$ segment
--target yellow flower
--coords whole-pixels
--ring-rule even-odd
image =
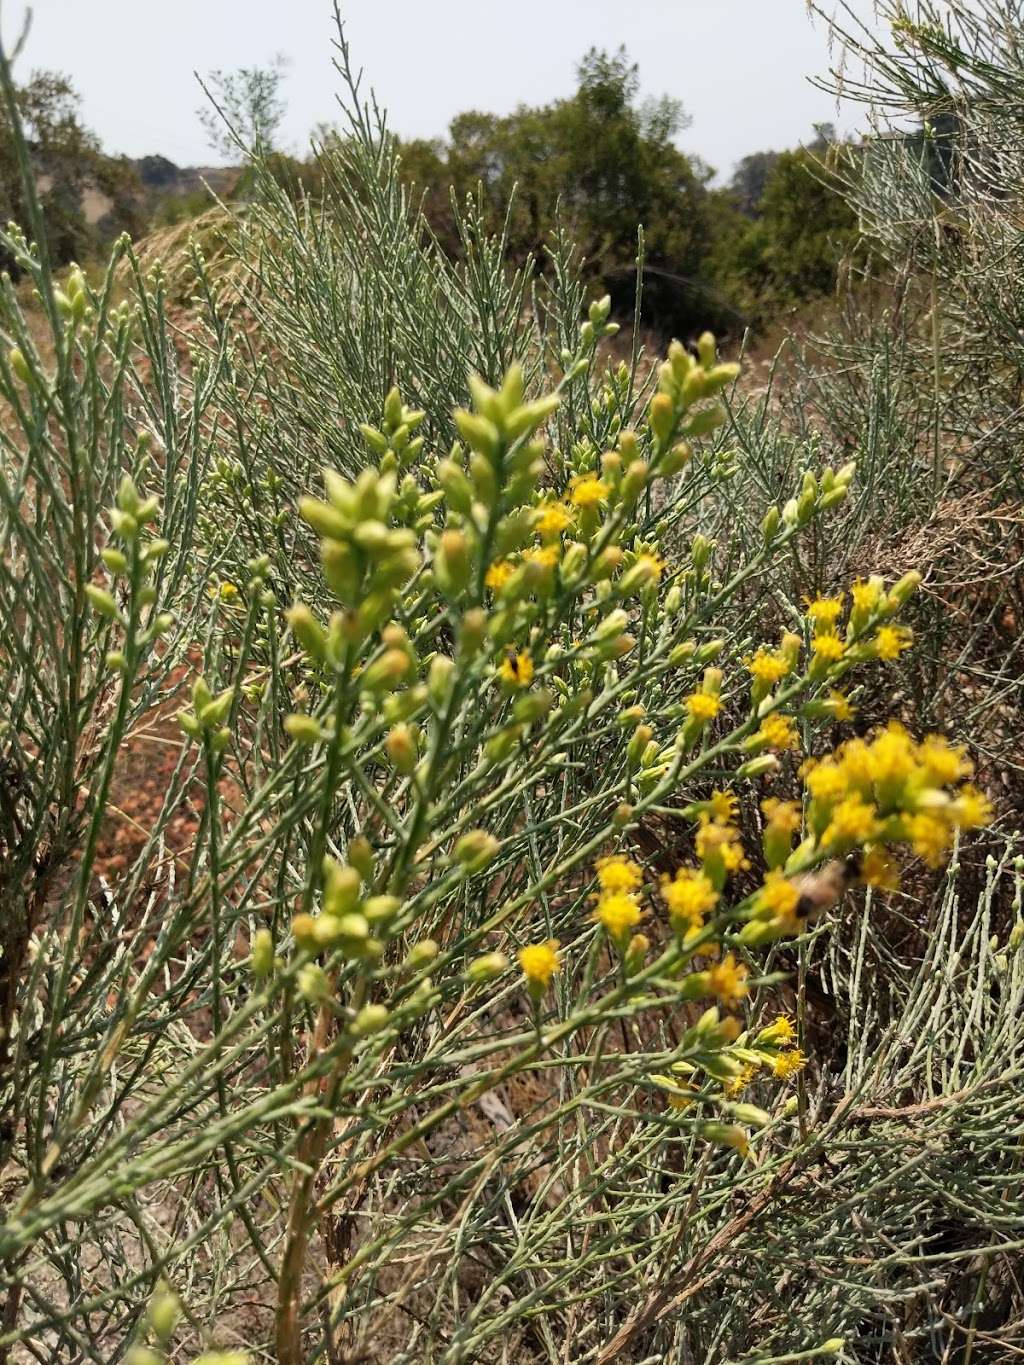
[[[497,593],[509,580],[515,571],[515,567],[508,559],[496,561],[488,569],[485,576],[486,586]]]
[[[769,919],[785,928],[787,932],[795,932],[799,925],[796,915],[796,910],[800,897],[799,889],[784,877],[781,871],[773,870],[768,873],[762,886],[758,892],[755,901],[755,913],[759,919]]]
[[[525,550],[522,555],[523,562],[536,562],[546,569],[552,569],[559,563],[560,553],[558,545],[546,545],[538,547],[532,547]]]
[[[714,790],[707,804],[709,817],[714,821],[719,823],[728,824],[735,818],[738,807],[737,797],[730,791]]]
[[[603,892],[632,892],[639,888],[644,879],[642,869],[630,859],[620,855],[610,855],[600,859],[596,864],[597,880]]]
[[[922,812],[911,816],[908,821],[908,831],[913,851],[931,867],[936,867],[941,864],[952,841],[952,832],[948,823],[934,813]]]
[[[783,1046],[793,1041],[797,1034],[792,1020],[787,1014],[781,1014],[769,1025],[758,1033],[755,1041],[759,1044],[765,1043]]]
[[[645,584],[658,582],[665,567],[666,561],[654,553],[645,551],[639,554],[630,569],[630,575],[642,578]]]
[[[610,892],[599,899],[593,918],[602,925],[613,939],[622,940],[639,924],[643,913],[635,896],[627,892]]]
[[[701,870],[693,868],[680,868],[671,879],[665,874],[661,880],[661,890],[669,911],[670,918],[676,930],[698,929],[702,926],[705,915],[714,909],[719,897],[711,883]]]
[[[498,671],[500,676],[504,682],[513,687],[522,688],[528,687],[534,675],[534,665],[531,657],[524,653],[516,653],[508,656],[502,663]]]
[[[777,652],[769,652],[762,646],[753,656],[743,660],[744,664],[756,682],[770,688],[790,673],[791,667],[789,660]]]
[[[594,474],[577,476],[573,481],[567,495],[570,502],[577,508],[586,509],[595,507],[601,502],[607,498],[609,491],[608,485]]]
[[[881,580],[876,577],[866,580],[857,579],[851,587],[851,594],[854,610],[863,613],[871,613],[879,603],[883,586]]]
[[[879,628],[875,640],[875,650],[878,658],[884,660],[892,660],[897,658],[899,654],[911,646],[913,639],[912,631],[908,627],[895,625],[884,625]]]
[[[821,597],[811,600],[806,598],[807,606],[807,616],[812,622],[816,632],[829,633],[833,632],[843,609],[844,594],[840,593],[837,597]]]
[[[799,738],[792,718],[779,712],[773,712],[764,718],[758,731],[756,737],[762,746],[781,751],[798,748]]]
[[[573,522],[573,515],[569,508],[562,502],[547,502],[538,507],[538,514],[535,524],[535,528],[543,537],[559,535]]]
[[[877,787],[887,787],[886,796],[891,798],[896,794],[896,790],[906,783],[917,764],[914,742],[904,728],[896,722],[892,722],[876,736],[869,747],[872,781]]]
[[[839,799],[848,789],[848,784],[843,771],[836,762],[830,759],[826,759],[814,763],[804,771],[805,783],[815,801],[828,805]]]
[[[721,708],[721,702],[719,698],[711,693],[700,692],[691,694],[686,698],[685,705],[691,717],[698,721],[705,723],[717,716]]]
[[[856,713],[856,709],[842,692],[835,690],[830,690],[827,704],[829,712],[834,719],[841,723],[847,723],[853,720]]]
[[[236,585],[228,581],[224,581],[216,585],[211,585],[208,591],[210,596],[218,599],[223,602],[233,602],[239,595],[239,590]]]
[[[814,636],[812,646],[815,661],[821,660],[825,665],[837,662],[843,658],[846,646],[836,633],[827,632]]]
[[[723,1002],[739,1001],[748,994],[747,978],[748,974],[746,967],[737,961],[730,951],[720,962],[713,965],[706,973],[709,991]]]
[[[785,1081],[803,1069],[806,1065],[808,1059],[801,1049],[795,1047],[779,1054],[772,1063],[773,1072],[776,1078]]]
[[[768,798],[761,802],[761,809],[770,827],[779,833],[791,835],[800,829],[802,821],[802,814],[799,804],[794,801],[786,801],[775,798]]]
[[[724,1087],[725,1094],[732,1099],[739,1096],[755,1077],[758,1068],[753,1064],[748,1062],[738,1074],[727,1081]]]
[[[866,852],[861,862],[860,879],[866,885],[880,890],[891,891],[898,890],[900,883],[899,870],[895,862],[880,848],[872,848]]]
[[[716,871],[728,875],[749,865],[740,838],[740,831],[732,826],[702,820],[695,839],[696,852],[701,861],[706,864],[713,881],[717,880]]]
[[[972,765],[966,758],[961,748],[952,746],[943,735],[927,735],[917,748],[917,758],[931,784],[938,786],[948,785],[971,773]]]
[[[984,793],[972,785],[965,785],[959,791],[953,803],[951,813],[956,824],[965,829],[982,827],[990,822],[994,813],[992,804]]]
[[[849,845],[867,842],[877,833],[877,812],[874,806],[865,802],[858,795],[852,795],[839,802],[832,811],[830,822],[822,838],[822,844]]]
[[[524,976],[531,985],[547,989],[552,977],[560,971],[559,946],[558,940],[550,939],[545,942],[526,946],[518,952],[518,960]]]

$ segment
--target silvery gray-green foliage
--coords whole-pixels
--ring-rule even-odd
[[[502,847],[486,875],[464,875],[438,847],[413,898],[417,937],[442,945],[432,993],[414,999],[397,952],[387,969],[402,1027],[368,1036],[327,1095],[342,1041],[305,1051],[318,1017],[289,936],[293,913],[318,894],[318,851],[340,856],[371,813],[384,860],[406,848],[415,789],[394,774],[330,788],[317,751],[288,743],[286,715],[325,716],[329,690],[286,629],[282,609],[295,595],[327,616],[316,539],[293,513],[328,463],[355,477],[369,461],[359,423],[377,424],[393,382],[424,417],[430,451],[447,450],[470,366],[495,381],[519,357],[529,398],[561,385],[544,476],[560,488],[640,413],[635,367],[606,371],[580,328],[583,295],[564,248],[548,296],[505,274],[499,244],[470,239],[463,268],[439,259],[398,191],[390,143],[358,103],[349,137],[326,153],[332,212],[290,202],[269,182],[241,229],[248,280],[232,306],[195,256],[199,293],[187,364],[180,360],[159,277],[134,272],[125,309],[77,278],[63,289],[29,246],[17,242],[44,301],[44,335],[34,343],[16,298],[4,293],[0,371],[4,505],[3,622],[28,632],[2,659],[11,722],[0,741],[20,776],[3,814],[33,839],[0,901],[4,925],[22,925],[20,956],[0,959],[13,1004],[3,1075],[0,1351],[58,1362],[118,1360],[147,1333],[146,1304],[165,1278],[186,1310],[174,1344],[184,1360],[210,1341],[276,1359],[270,1311],[288,1238],[284,1208],[308,1168],[304,1139],[326,1132],[304,1297],[306,1360],[366,1349],[381,1361],[771,1359],[824,1346],[861,1360],[923,1358],[998,1334],[1021,1310],[1006,1261],[1024,1227],[1015,1181],[1021,1034],[1020,871],[1010,850],[994,862],[975,904],[961,906],[953,873],[934,901],[905,897],[818,922],[798,941],[773,949],[750,1010],[755,1022],[774,1011],[777,969],[795,979],[811,1065],[788,1105],[773,1081],[759,1081],[750,1097],[772,1114],[754,1163],[703,1143],[693,1122],[653,1103],[649,1075],[680,1057],[689,1018],[630,993],[596,950],[588,879],[571,875],[613,836],[610,808],[630,791],[629,733],[598,707],[586,730],[538,728],[485,782],[475,765],[497,704],[484,689],[444,730],[461,784],[441,802],[457,822],[486,823]],[[751,515],[748,545],[721,491],[732,433],[693,460],[678,495],[639,505],[645,529],[688,556],[694,529],[722,542],[708,572],[682,580],[700,641],[714,641],[711,601],[728,611],[727,670],[765,633],[758,619],[768,601],[793,622],[799,607],[749,508],[795,494],[813,454],[779,436],[761,498],[745,503],[754,472],[737,459],[733,502]],[[180,753],[167,796],[136,858],[113,888],[92,877],[96,839],[124,735]],[[462,968],[481,951],[547,938],[561,937],[568,961],[552,995],[565,1042],[521,1076],[513,1063],[538,1037],[517,981],[469,991]],[[594,676],[607,690],[635,688],[661,725],[682,685],[657,671],[672,630],[651,620],[635,672]],[[155,720],[183,659],[210,687],[195,694],[197,745]],[[188,848],[168,840],[175,810],[194,799],[201,818]],[[381,718],[369,707],[352,728],[380,749]],[[276,966],[249,955],[269,929]],[[423,632],[451,649],[446,620]],[[595,982],[612,1003],[588,1016]],[[786,553],[820,535],[817,521]]]

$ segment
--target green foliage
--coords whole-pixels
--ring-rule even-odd
[[[638,71],[621,48],[615,55],[592,49],[580,63],[575,95],[540,108],[521,108],[505,118],[471,111],[454,119],[445,142],[406,142],[402,147],[402,176],[426,194],[426,220],[450,252],[460,247],[449,195],[459,204],[479,194],[486,231],[504,233],[508,253],[515,262],[535,261],[544,269],[558,220],[577,246],[593,279],[617,284],[624,299],[631,301],[639,224],[644,225],[646,260],[683,277],[699,278],[709,239],[704,209],[706,169],[679,151],[672,138],[686,123],[679,103],[669,98],[641,102]],[[708,319],[685,296],[677,311],[682,329]]]
[[[81,125],[77,111],[78,98],[67,78],[52,72],[36,72],[28,82],[15,90],[14,99],[28,144],[34,172],[38,179],[40,205],[45,219],[47,246],[57,264],[85,258],[102,242],[124,231],[139,231],[142,221],[138,203],[140,184],[129,162],[103,155],[96,137]],[[27,231],[30,226],[9,110],[0,110],[0,197],[5,221],[12,220]],[[111,206],[103,220],[93,228],[86,220],[82,198],[91,189],[111,199]],[[0,258],[9,270],[14,264],[8,254]]]
[[[554,232],[542,281],[507,260],[509,236],[488,234],[487,207],[457,212],[458,258],[439,250],[403,190],[396,148],[358,88],[340,35],[350,127],[320,155],[318,203],[280,182],[273,157],[255,157],[251,199],[226,235],[229,277],[190,242],[188,344],[168,317],[167,275],[121,242],[101,283],[55,271],[17,231],[2,239],[38,291],[42,323],[33,328],[10,285],[0,291],[0,695],[1,1159],[5,1173],[0,1348],[53,1360],[239,1360],[238,1343],[283,1365],[350,1356],[401,1362],[939,1358],[1010,1332],[1023,1307],[1011,1257],[1024,1235],[1019,1179],[1024,980],[1021,862],[1012,839],[967,834],[990,817],[962,751],[891,728],[865,738],[846,727],[889,717],[914,654],[904,625],[920,577],[894,553],[864,564],[896,489],[905,532],[931,495],[930,463],[891,469],[898,414],[874,373],[858,478],[811,427],[781,427],[765,402],[743,398],[708,334],[655,365],[609,361],[610,300],[587,300],[567,234]],[[162,797],[117,873],[97,855],[141,755],[170,754]],[[906,857],[906,890],[894,889],[893,848]],[[130,298],[114,307],[117,270]]]
[[[841,262],[850,258],[858,241],[857,216],[842,194],[828,161],[843,158],[853,162],[856,152],[819,142],[807,148],[745,159],[729,192],[721,196],[709,265],[721,288],[732,292],[747,315],[763,323],[800,303],[835,292]]]

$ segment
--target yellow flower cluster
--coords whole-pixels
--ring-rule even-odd
[[[962,780],[970,776],[972,768],[963,751],[936,734],[917,743],[901,724],[893,722],[870,737],[848,740],[830,757],[805,765],[805,781],[809,794],[808,823],[822,850],[843,853],[856,846],[868,848],[908,842],[915,853],[933,866],[938,865],[951,847],[956,830],[979,827],[991,820],[992,808],[984,794]]]
[[[524,976],[531,989],[541,993],[548,988],[553,976],[560,971],[559,942],[553,938],[543,942],[526,946],[518,952],[518,960]]]

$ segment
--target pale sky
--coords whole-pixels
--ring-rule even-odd
[[[810,20],[803,0],[499,0],[346,0],[342,10],[354,56],[401,136],[442,136],[452,115],[471,108],[504,114],[520,103],[539,104],[572,93],[576,62],[591,45],[612,49],[623,43],[639,66],[643,93],[680,98],[693,123],[677,141],[727,176],[738,159],[749,152],[792,146],[809,139],[814,121],[835,121],[843,132],[862,124],[858,109],[836,111],[833,99],[809,85],[807,76],[825,73],[830,57],[823,23]],[[203,98],[192,71],[266,64],[278,52],[291,61],[283,92],[289,106],[282,139],[287,150],[304,155],[313,126],[335,120],[331,0],[35,0],[32,31],[18,67],[22,80],[35,68],[57,69],[70,76],[82,96],[82,114],[108,151],[137,156],[159,152],[181,165],[210,163],[212,158],[195,111]],[[25,0],[5,0],[0,11],[7,45],[20,25]],[[872,0],[853,0],[853,8],[865,17],[872,13]]]

